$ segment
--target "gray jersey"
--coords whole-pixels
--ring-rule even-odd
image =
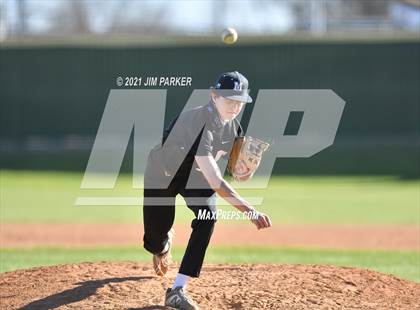
[[[231,150],[235,137],[242,135],[242,130],[238,121],[233,120],[223,124],[213,102],[211,100],[207,105],[198,107],[182,113],[171,122],[164,132],[162,142],[154,147],[149,154],[145,177],[145,187],[148,184],[159,184],[166,179],[170,178],[180,182],[185,181],[191,175],[199,179],[203,179],[202,173],[198,170],[194,161],[194,156],[211,156],[215,157],[220,150],[226,154],[222,157],[227,159]]]

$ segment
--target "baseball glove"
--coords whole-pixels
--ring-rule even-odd
[[[228,163],[228,170],[235,180],[239,180],[247,175],[252,176],[257,169],[261,161],[263,153],[268,149],[270,143],[267,143],[258,139],[249,136],[247,137],[239,137],[235,138]],[[247,169],[243,169],[244,166]]]

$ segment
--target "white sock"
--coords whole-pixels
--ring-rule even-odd
[[[165,247],[164,248],[161,253],[163,254],[167,252],[169,249],[169,243],[166,243]]]
[[[188,281],[190,277],[186,275],[179,273],[178,273],[176,277],[175,281],[172,287],[172,289],[176,288],[177,287],[184,287],[186,286]]]

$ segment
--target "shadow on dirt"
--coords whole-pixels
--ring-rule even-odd
[[[90,296],[95,294],[97,289],[107,284],[112,283],[118,283],[128,281],[135,281],[148,279],[152,279],[152,277],[127,277],[123,278],[111,278],[99,280],[91,281],[86,281],[77,283],[78,287],[63,291],[59,293],[34,301],[20,308],[20,310],[49,309],[53,309],[69,304],[80,301],[89,297]]]

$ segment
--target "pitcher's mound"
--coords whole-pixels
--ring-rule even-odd
[[[342,268],[330,266],[288,265],[260,265],[206,265],[200,278],[191,281],[188,288],[191,295],[203,309],[387,309],[420,309],[420,284],[371,271],[352,268]],[[170,286],[176,272],[176,267],[171,271],[167,278],[155,277],[150,264],[141,264],[133,262],[104,262],[100,263],[87,263],[36,268],[0,274],[1,309],[141,309],[167,309],[162,306],[165,289]]]

